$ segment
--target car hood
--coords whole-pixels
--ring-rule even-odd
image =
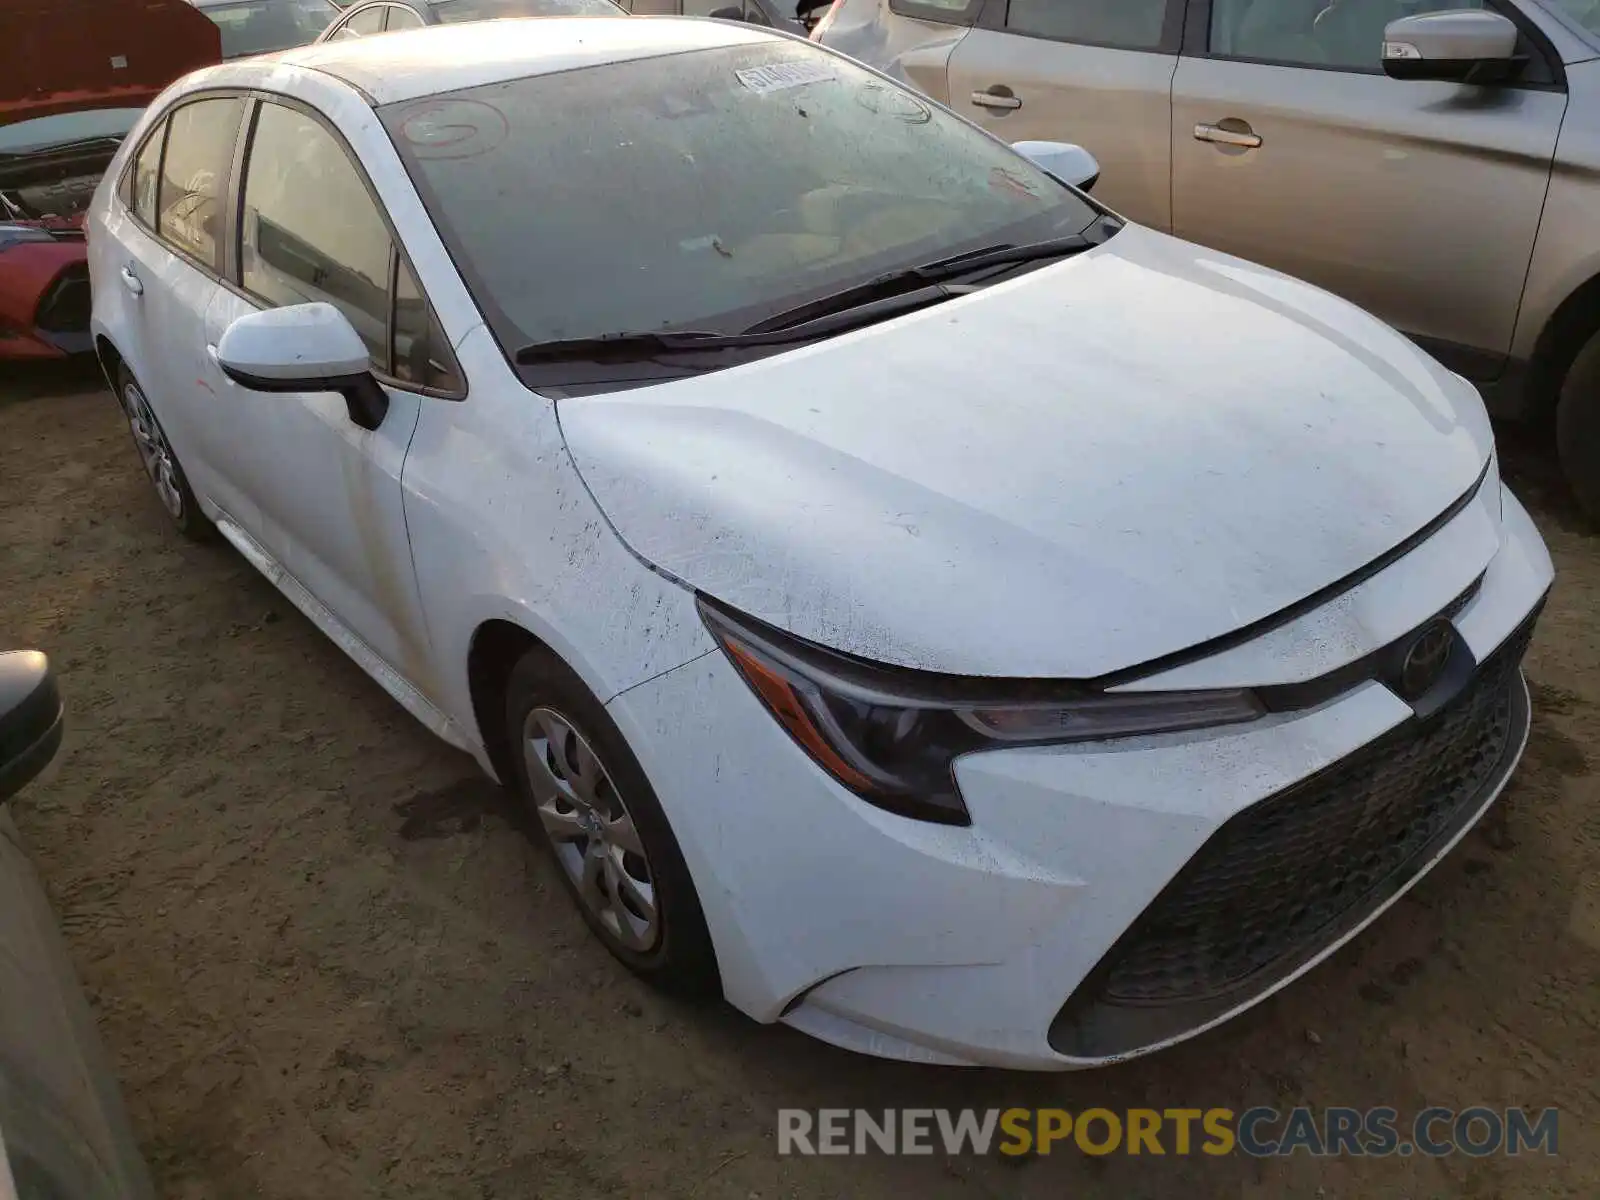
[[[222,61],[218,27],[186,0],[0,0],[0,29],[6,30],[5,70],[0,73],[0,126],[59,113],[109,107],[140,107],[147,104],[169,84],[191,70]]]
[[[1492,451],[1492,437],[1478,393],[1374,318],[1330,294],[1266,269],[1131,225],[1096,250],[959,299],[793,352],[698,378],[558,403],[559,418],[574,462],[613,528],[638,557],[694,588],[795,635],[880,662],[963,675],[1091,678],[1193,647],[1278,612],[1355,573],[1421,530],[1473,487]]]

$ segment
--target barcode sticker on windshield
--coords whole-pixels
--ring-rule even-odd
[[[833,79],[835,75],[831,66],[824,62],[807,62],[791,61],[764,66],[737,70],[736,75],[743,85],[758,95]]]

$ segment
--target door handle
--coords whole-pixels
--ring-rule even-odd
[[[144,290],[141,282],[129,266],[124,266],[120,272],[121,281],[128,292],[135,296],[142,296]]]
[[[1226,128],[1220,125],[1200,123],[1195,125],[1193,135],[1195,140],[1244,149],[1259,148],[1262,144],[1262,138],[1249,129],[1248,124],[1242,129]]]
[[[971,96],[971,103],[977,106],[995,110],[1015,110],[1022,107],[1022,100],[1004,85],[997,85],[983,91],[974,91]]]

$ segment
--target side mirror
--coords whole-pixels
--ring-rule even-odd
[[[1084,192],[1090,191],[1100,176],[1100,166],[1096,158],[1080,145],[1049,141],[1020,141],[1013,144],[1013,149],[1059,180]]]
[[[1437,80],[1476,84],[1496,84],[1512,78],[1526,65],[1527,59],[1516,54],[1519,33],[1516,25],[1504,15],[1486,10],[1460,10],[1425,14],[1399,19],[1386,25],[1381,61],[1386,74],[1399,80]]]
[[[377,430],[388,410],[388,396],[371,372],[367,347],[343,313],[329,303],[311,302],[246,314],[230,324],[217,345],[216,362],[227,377],[244,388],[261,392],[306,392],[335,391],[344,396],[351,421],[364,429]]]
[[[0,803],[4,803],[41,772],[53,759],[60,745],[64,728],[64,709],[54,676],[45,654],[29,651],[0,652]]]

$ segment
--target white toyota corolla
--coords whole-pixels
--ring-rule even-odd
[[[1093,171],[1070,146],[1035,144],[1024,155],[846,58],[770,30],[692,19],[566,18],[464,25],[305,48],[204,70],[169,88],[122,147],[88,221],[96,341],[160,500],[184,533],[219,531],[422,722],[524,796],[590,928],[621,961],[662,986],[722,993],[741,1010],[861,1051],[926,1061],[1065,1069],[1145,1054],[1217,1024],[1286,985],[1374,919],[1460,839],[1506,784],[1530,727],[1520,662],[1553,572],[1539,534],[1498,477],[1491,431],[1474,389],[1350,304],[1286,277],[1122,221],[1061,180]]]

